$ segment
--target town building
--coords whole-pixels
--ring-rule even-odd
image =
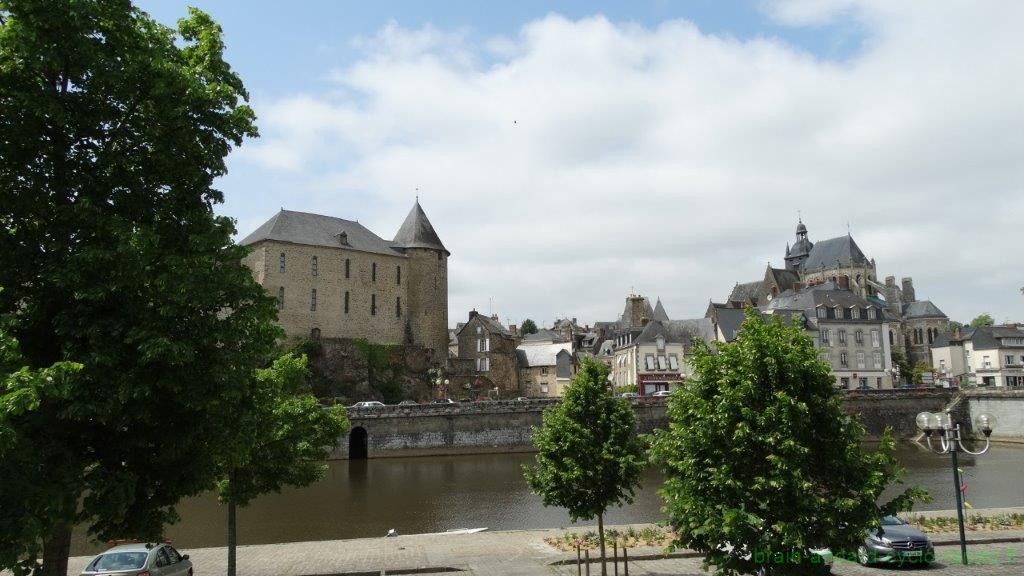
[[[989,387],[1002,387],[1014,389],[1024,388],[1024,327],[1014,324],[998,326],[968,327],[952,334],[942,333],[937,336],[932,346],[933,368],[941,381],[949,385],[973,385]]]
[[[365,339],[371,343],[414,345],[428,350],[434,362],[446,361],[448,349],[448,288],[447,263],[449,254],[417,200],[392,241],[385,240],[357,222],[319,214],[282,210],[242,240],[241,244],[252,249],[243,261],[251,269],[256,280],[279,304],[278,322],[289,339],[322,338]]]
[[[546,342],[524,342],[517,347],[520,387],[523,395],[532,398],[550,398],[563,396],[565,388],[576,373],[571,342],[550,343]]]
[[[747,306],[764,308],[778,295],[797,286],[809,286],[830,282],[877,306],[884,308],[886,321],[883,332],[889,341],[890,359],[892,354],[903,356],[911,366],[919,362],[931,363],[931,345],[939,333],[948,331],[949,319],[931,300],[917,300],[912,278],[904,277],[898,286],[893,275],[886,277],[884,283],[878,282],[876,260],[868,258],[849,234],[816,242],[810,240],[807,227],[800,219],[796,229],[796,242],[791,246],[787,244],[784,257],[785,268],[774,268],[769,264],[760,280],[736,284],[725,302],[725,308],[741,308]]]
[[[645,396],[680,385],[692,375],[692,369],[687,361],[695,340],[709,341],[713,339],[712,324],[709,320],[703,318],[692,320],[648,320],[640,330],[632,328],[619,333],[613,341],[611,382],[618,388],[635,387],[638,395]]]
[[[519,384],[519,368],[516,349],[520,342],[519,336],[501,324],[497,315],[487,316],[473,310],[468,313],[468,321],[458,327],[455,334],[458,344],[457,357],[451,360],[452,368],[450,377],[452,394],[461,397],[478,398],[495,392],[500,397],[514,397],[522,395]]]

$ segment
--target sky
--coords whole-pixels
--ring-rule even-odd
[[[417,197],[451,255],[449,262],[449,321],[453,326],[475,308],[517,325],[527,317],[546,327],[556,318],[576,317],[581,324],[617,319],[630,292],[661,299],[672,319],[702,317],[709,301],[724,302],[735,283],[760,279],[768,262],[779,268],[800,217],[814,242],[850,233],[883,277],[912,277],[918,299],[930,299],[952,319],[965,322],[985,312],[999,321],[1024,321],[1023,267],[1024,220],[1024,2],[906,0],[593,1],[539,2],[314,1],[140,0],[138,4],[161,22],[172,25],[192,4],[211,14],[224,29],[227,57],[250,91],[261,137],[246,142],[228,157],[229,174],[218,183],[227,200],[217,210],[236,219],[241,239],[282,208],[357,220],[387,240],[392,238]]]

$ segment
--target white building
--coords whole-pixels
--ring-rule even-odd
[[[993,387],[1024,388],[1024,328],[1016,325],[969,328],[954,334],[940,334],[932,346],[933,367],[941,380],[954,384]]]

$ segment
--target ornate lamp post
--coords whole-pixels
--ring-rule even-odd
[[[981,430],[985,437],[985,446],[979,451],[971,451],[964,446],[962,432],[960,423],[953,422],[950,412],[947,410],[941,413],[920,412],[916,418],[916,424],[924,434],[929,449],[938,454],[951,454],[954,480],[962,561],[965,566],[968,562],[967,558],[960,476],[958,466],[958,451],[973,455],[980,455],[986,453],[990,447],[990,438],[995,421],[994,417],[985,413],[979,414],[974,420],[975,427]],[[933,433],[938,437],[938,446],[933,446],[931,440]]]

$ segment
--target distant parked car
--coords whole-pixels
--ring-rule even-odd
[[[668,390],[661,390],[655,392],[650,396],[655,397],[666,397],[671,396],[672,392]]]
[[[881,527],[868,533],[863,543],[857,550],[857,560],[862,565],[898,563],[902,565],[909,564],[926,565],[934,561],[934,545],[927,536],[917,529],[895,516],[886,516],[881,519]]]
[[[414,406],[418,405],[418,402],[411,400],[403,400],[398,403],[398,406]]]
[[[625,398],[637,398],[638,394],[634,392],[625,392],[620,394],[620,397]]]
[[[358,402],[351,406],[351,408],[376,408],[386,406],[382,402],[376,401],[362,401]]]
[[[455,404],[457,403],[453,400],[449,398],[446,398],[442,399],[436,399],[432,402],[435,404]]]
[[[515,398],[515,401],[520,402],[529,400],[529,398],[520,396],[520,397]]]
[[[115,546],[96,556],[84,569],[80,576],[93,576],[101,574],[105,576],[123,576],[145,574],[152,576],[193,576],[193,566],[188,555],[182,555],[169,544],[151,543],[135,543]]]

